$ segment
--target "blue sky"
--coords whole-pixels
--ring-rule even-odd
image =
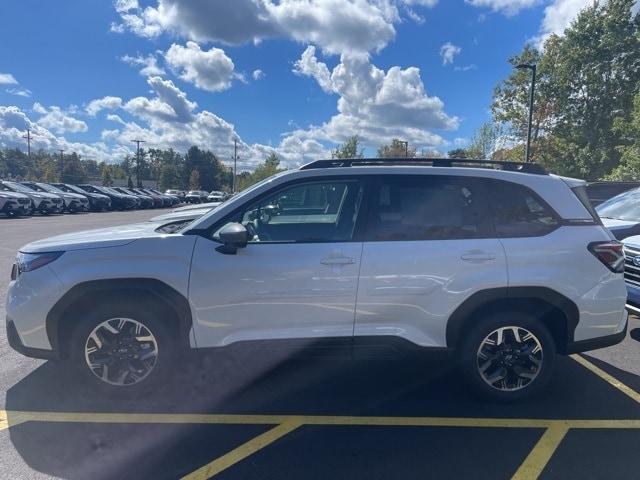
[[[25,147],[21,138],[27,127],[33,131],[35,148],[76,150],[85,157],[117,162],[134,146],[128,141],[138,135],[149,140],[149,145],[183,150],[192,143],[215,151],[224,161],[229,158],[234,137],[240,142],[243,167],[250,168],[274,150],[290,167],[328,154],[329,149],[352,133],[361,136],[369,153],[393,137],[408,139],[415,148],[443,152],[466,143],[481,123],[487,120],[493,86],[509,73],[508,57],[520,51],[527,41],[537,41],[550,33],[560,33],[589,0],[208,0],[85,0],[46,2],[38,0],[2,0],[0,15],[5,20],[0,31],[0,145]]]

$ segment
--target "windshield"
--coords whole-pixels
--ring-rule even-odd
[[[7,182],[4,182],[9,188],[15,191],[16,191],[29,194],[30,193],[34,193],[34,190],[27,187],[18,183],[9,181],[5,181]]]
[[[61,190],[51,185],[42,183],[36,184],[41,190],[41,191],[45,191],[51,193],[58,194],[65,193]]]
[[[640,189],[635,189],[616,196],[604,202],[596,207],[596,211],[601,218],[640,222]]]

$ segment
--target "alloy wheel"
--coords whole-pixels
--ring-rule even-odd
[[[112,318],[101,323],[92,330],[85,342],[85,358],[87,365],[94,375],[103,381],[112,385],[127,386],[139,383],[149,375],[156,365],[158,356],[158,345],[155,337],[148,327],[133,319],[125,318]]]
[[[476,355],[478,371],[483,381],[495,389],[503,391],[515,391],[526,387],[533,382],[540,372],[543,361],[543,350],[539,339],[531,332],[524,328],[516,326],[505,326],[492,331],[481,343]]]

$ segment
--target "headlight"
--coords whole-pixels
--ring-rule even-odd
[[[33,254],[19,252],[16,258],[16,277],[22,273],[32,271],[44,266],[52,262],[61,256],[65,252],[59,251],[55,252],[49,252]]]

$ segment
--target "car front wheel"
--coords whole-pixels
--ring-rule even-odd
[[[156,388],[157,384],[166,380],[175,366],[177,348],[174,338],[160,314],[134,306],[104,306],[96,309],[77,325],[71,336],[71,362],[81,378],[91,385],[113,394],[134,395],[145,393]]]
[[[511,401],[518,400],[536,393],[544,389],[551,377],[555,359],[556,349],[554,340],[546,327],[532,316],[517,311],[497,313],[480,319],[464,335],[459,352],[460,367],[465,378],[474,391],[486,398],[498,401]]]

